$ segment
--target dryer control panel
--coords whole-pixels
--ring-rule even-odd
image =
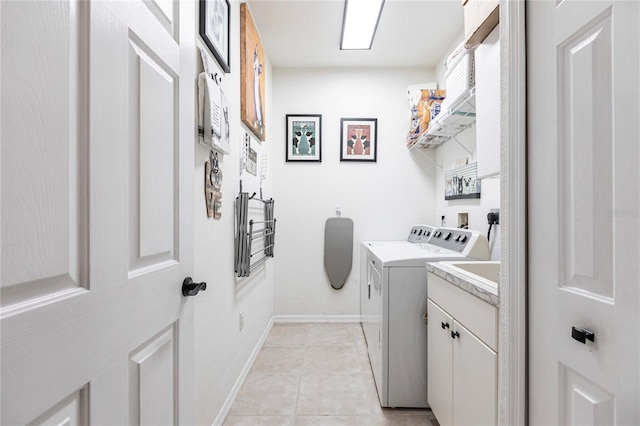
[[[427,243],[431,237],[433,233],[434,227],[426,225],[416,225],[413,226],[407,239],[408,242],[415,243]]]
[[[456,228],[434,228],[428,243],[439,247],[461,253],[470,257],[480,260],[489,260],[489,250],[488,241],[485,236],[478,231]]]

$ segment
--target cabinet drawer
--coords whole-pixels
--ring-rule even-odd
[[[428,297],[436,304],[453,317],[492,349],[497,352],[497,324],[498,312],[497,308],[490,304],[465,291],[432,273],[428,273]]]

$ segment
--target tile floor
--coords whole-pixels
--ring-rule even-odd
[[[366,344],[361,327],[357,324],[274,324],[225,421],[224,425],[406,425],[439,426],[430,410],[402,409],[384,409],[380,407],[366,349]]]

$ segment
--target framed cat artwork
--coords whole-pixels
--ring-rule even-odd
[[[322,131],[321,127],[322,121],[322,115],[316,114],[302,114],[292,115],[286,114],[286,162],[321,162],[322,147],[321,142]]]
[[[340,161],[352,161],[373,162],[377,161],[377,118],[341,118],[340,147]]]
[[[248,7],[246,3],[240,3],[240,26],[241,38],[240,49],[241,71],[241,120],[260,141],[264,141],[266,136],[265,103],[265,64],[263,48]]]

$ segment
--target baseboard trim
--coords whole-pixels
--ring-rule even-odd
[[[275,315],[273,318],[273,323],[360,323],[361,319],[360,315]]]
[[[227,417],[231,408],[237,397],[238,393],[251,369],[251,368],[264,344],[265,341],[274,323],[274,317],[269,322],[262,335],[256,345],[237,379],[220,411],[219,411],[218,416],[214,419],[213,426],[219,426],[223,424]]]

